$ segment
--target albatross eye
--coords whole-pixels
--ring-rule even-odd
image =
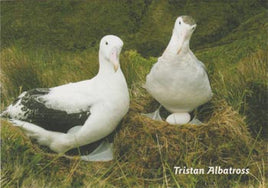
[[[108,42],[105,42],[106,45],[108,45]]]

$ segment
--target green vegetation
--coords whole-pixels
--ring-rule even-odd
[[[121,66],[127,80],[132,101],[130,110],[112,136],[115,148],[115,160],[107,163],[87,163],[75,158],[57,155],[31,141],[17,128],[2,119],[1,124],[1,183],[3,187],[250,187],[265,187],[266,179],[265,149],[267,145],[267,89],[268,85],[267,80],[267,7],[264,1],[251,0],[202,2],[191,0],[157,0],[75,1],[9,1],[1,3],[1,104],[2,109],[12,102],[22,91],[38,87],[50,87],[91,78],[98,72],[98,42],[104,34],[116,34],[124,40],[124,47],[120,58]],[[164,122],[156,122],[144,117],[140,113],[155,111],[157,104],[141,87],[149,70],[167,45],[176,17],[183,14],[192,15],[197,21],[198,26],[191,40],[191,45],[194,53],[207,67],[214,95],[212,101],[198,109],[198,116],[205,124],[201,126],[184,125],[179,127],[173,127]],[[239,168],[250,168],[250,175],[175,175],[173,166],[183,166],[199,168],[215,166]]]

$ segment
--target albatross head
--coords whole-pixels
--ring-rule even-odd
[[[177,18],[175,24],[174,28],[173,33],[174,34],[178,37],[179,41],[179,46],[177,54],[179,54],[183,45],[183,44],[185,41],[189,42],[190,38],[196,27],[196,23],[194,19],[190,16],[188,16],[184,15],[186,16],[181,16]]]
[[[119,66],[119,57],[121,50],[123,46],[123,41],[118,37],[114,35],[106,35],[101,39],[99,51],[100,55],[101,55],[109,62],[107,63],[111,63],[113,67],[115,72],[118,70]]]

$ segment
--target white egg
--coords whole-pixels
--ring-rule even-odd
[[[190,117],[191,118],[189,113],[174,113],[170,115],[169,115],[166,120],[169,124],[175,125],[179,125],[188,123],[190,121]]]

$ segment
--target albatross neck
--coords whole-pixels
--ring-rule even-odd
[[[166,49],[163,54],[163,56],[170,55],[177,55],[177,54],[179,50],[180,49],[179,55],[180,54],[185,54],[189,52],[190,51],[189,42],[191,40],[187,39],[183,39],[177,35],[176,35],[174,31],[172,35],[172,36]],[[182,44],[181,48],[180,45],[180,44]],[[182,40],[184,41],[181,41]]]
[[[101,55],[99,55],[99,68],[98,75],[105,76],[113,75],[115,72],[114,68],[112,63],[110,62],[105,58]],[[117,71],[119,71],[120,67],[119,67]]]

